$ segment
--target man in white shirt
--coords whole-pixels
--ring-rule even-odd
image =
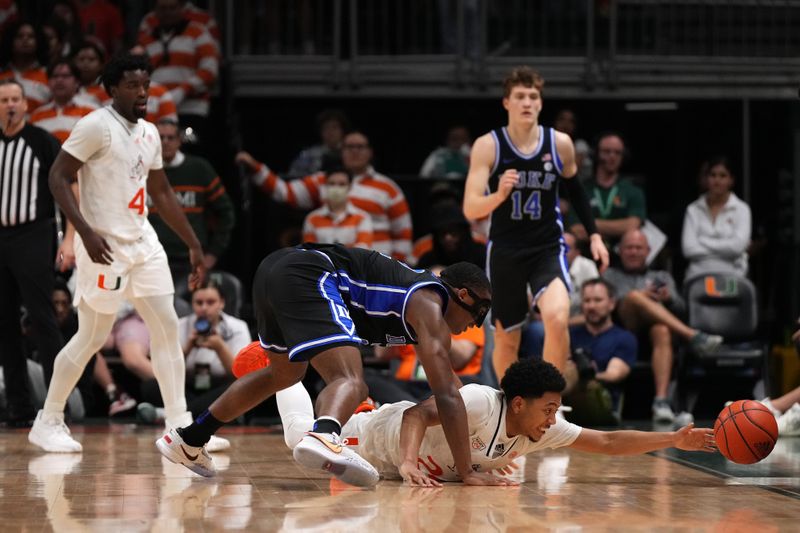
[[[174,288],[164,250],[147,218],[147,195],[189,248],[193,269],[189,285],[195,286],[204,275],[202,247],[179,206],[163,170],[160,137],[154,125],[143,120],[146,113],[150,66],[145,58],[127,55],[115,58],[105,68],[103,82],[113,101],[112,105],[92,112],[78,122],[56,158],[49,176],[50,187],[61,208],[76,229],[75,250],[77,269],[75,301],[79,317],[79,330],[57,356],[47,398],[29,434],[29,441],[49,452],[81,452],[82,445],[72,438],[63,418],[66,399],[89,360],[101,347],[112,328],[117,310],[124,299],[129,299],[148,325],[154,369],[164,401],[167,426],[179,427],[192,421],[184,395],[185,364],[178,336],[178,320],[173,305]],[[80,210],[68,184],[77,173],[80,191]]]
[[[712,451],[716,449],[712,428],[694,428],[692,423],[674,432],[615,431],[607,432],[583,428],[556,416],[565,384],[564,378],[552,364],[536,359],[524,359],[511,364],[501,382],[501,391],[473,383],[459,389],[467,410],[472,469],[479,472],[502,471],[518,457],[540,450],[567,447],[586,452],[613,455],[634,455],[670,447],[691,451]],[[347,445],[376,467],[383,477],[403,479],[413,485],[440,486],[440,481],[459,481],[435,402],[430,399],[418,404],[403,402],[383,405],[379,410],[354,414],[341,430]],[[292,448],[300,441],[313,418],[313,408],[307,391],[299,383],[276,394],[287,445]]]

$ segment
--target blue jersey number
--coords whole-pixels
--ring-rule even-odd
[[[523,218],[523,214],[527,214],[532,220],[537,220],[541,218],[540,190],[533,190],[530,194],[526,201],[522,205],[522,191],[517,190],[512,192],[511,198],[512,202],[512,209],[511,218],[514,220],[520,220]]]

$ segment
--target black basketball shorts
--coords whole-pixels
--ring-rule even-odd
[[[554,279],[561,279],[569,291],[572,290],[566,257],[566,246],[559,243],[539,249],[499,247],[490,242],[487,251],[487,273],[492,286],[492,323],[498,320],[505,330],[511,330],[521,327],[526,321],[530,307],[526,287],[530,286],[534,305],[541,294]]]
[[[359,346],[364,343],[357,333],[347,307],[340,294],[333,264],[325,254],[319,251],[288,248],[276,251],[265,258],[259,266],[254,278],[253,289],[253,299],[260,343],[265,349],[278,353],[288,353],[290,361],[307,361],[319,353],[337,346]]]

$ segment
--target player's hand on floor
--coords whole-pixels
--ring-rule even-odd
[[[481,486],[514,486],[518,485],[518,482],[505,478],[498,477],[489,473],[472,472],[462,479],[462,480],[465,485]]]
[[[399,467],[399,472],[405,482],[413,486],[426,487],[442,487],[441,483],[431,478],[426,474],[420,470],[414,465],[410,463],[404,463]]]
[[[694,451],[715,452],[717,448],[712,428],[695,428],[693,422],[676,431],[675,440],[675,447],[687,451]]]

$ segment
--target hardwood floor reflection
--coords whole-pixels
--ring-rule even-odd
[[[208,481],[162,459],[153,446],[157,431],[131,426],[74,428],[85,449],[80,455],[40,453],[27,443],[26,432],[0,432],[0,512],[2,531],[210,531],[221,530],[349,532],[486,531],[508,532],[546,530],[593,531],[632,530],[795,531],[800,517],[800,499],[763,488],[773,478],[773,485],[791,487],[798,478],[798,449],[793,443],[783,447],[786,457],[773,459],[791,467],[779,477],[726,477],[671,461],[662,455],[621,458],[596,456],[560,450],[528,456],[517,474],[524,484],[511,488],[464,487],[454,483],[437,490],[413,488],[394,481],[382,481],[375,490],[361,490],[338,483],[321,474],[305,471],[295,464],[280,435],[227,433],[233,444],[230,453],[213,455],[221,474]]]

